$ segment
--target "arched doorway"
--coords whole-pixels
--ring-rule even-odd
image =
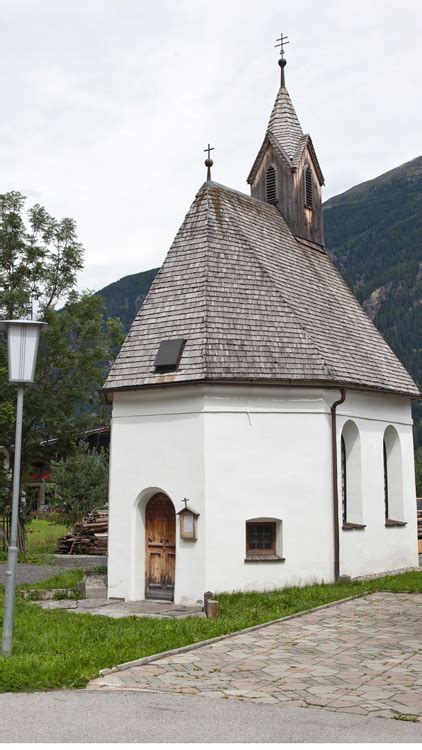
[[[146,580],[145,597],[150,598],[173,599],[175,575],[175,536],[176,520],[174,507],[168,496],[163,493],[155,493],[147,504],[145,512],[146,552]]]

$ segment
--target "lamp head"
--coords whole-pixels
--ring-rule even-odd
[[[47,324],[42,322],[30,320],[21,320],[6,320],[0,321],[0,331],[6,331],[8,339],[8,360],[9,382],[23,384],[34,383],[36,360],[37,356],[40,332],[46,328]]]

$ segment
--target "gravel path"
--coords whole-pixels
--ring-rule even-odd
[[[35,565],[22,563],[18,563],[17,568],[17,583],[34,583],[49,578],[62,572],[67,569],[75,569],[75,564],[45,565]],[[0,563],[0,583],[5,584],[7,566],[6,563]]]

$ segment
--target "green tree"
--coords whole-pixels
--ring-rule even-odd
[[[416,489],[416,497],[422,497],[422,448],[420,448],[416,451],[415,462]]]
[[[0,194],[0,315],[8,319],[27,315],[35,303],[38,318],[49,324],[41,338],[34,386],[26,388],[23,431],[22,477],[24,483],[34,461],[65,457],[72,447],[76,438],[85,430],[109,423],[109,409],[100,399],[98,393],[122,338],[121,323],[115,318],[104,319],[104,305],[101,298],[88,292],[78,294],[75,290],[77,272],[83,267],[83,246],[77,241],[76,224],[72,219],[55,220],[38,204],[25,213],[25,199],[19,192]],[[8,383],[6,337],[0,334],[0,444],[10,449],[14,440],[16,387]]]
[[[56,485],[57,499],[48,504],[63,509],[65,519],[69,524],[73,524],[84,516],[89,511],[107,504],[108,496],[108,452],[103,449],[96,451],[90,450],[86,443],[80,442],[74,448],[73,454],[52,464],[52,479]]]
[[[46,210],[38,204],[29,209],[25,215],[25,197],[17,191],[13,191],[0,195],[0,314],[5,318],[16,318],[29,312],[33,303],[39,305],[41,316],[46,309],[55,307],[59,300],[65,301],[74,288],[78,271],[83,268],[83,246],[77,241],[76,224],[73,219],[65,218],[59,221],[50,216]]]

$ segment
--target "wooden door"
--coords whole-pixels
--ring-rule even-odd
[[[175,574],[175,531],[176,523],[174,506],[168,497],[162,493],[157,493],[149,501],[146,507],[145,527],[146,531],[146,597],[155,598],[173,599]]]

